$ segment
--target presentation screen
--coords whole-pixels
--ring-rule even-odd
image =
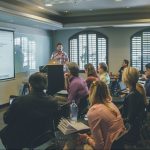
[[[15,74],[14,69],[14,32],[12,31],[0,30],[0,80],[11,79],[9,78],[14,78]]]

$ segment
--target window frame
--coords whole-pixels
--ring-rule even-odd
[[[143,59],[143,32],[149,32],[150,34],[150,28],[146,28],[148,29],[144,29],[137,32],[133,34],[130,38],[130,61],[131,67],[133,65],[132,62],[132,40],[134,37],[138,37],[138,35],[141,39],[141,68],[140,72],[143,73],[144,73]]]
[[[79,66],[79,35],[82,34],[86,34],[88,39],[88,35],[89,34],[96,34],[96,54],[98,53],[98,38],[105,38],[106,42],[106,63],[109,67],[108,61],[109,63],[108,48],[108,37],[102,33],[97,31],[91,30],[86,30],[78,32],[73,35],[68,39],[68,43],[69,51],[68,50],[69,59],[69,61],[71,57],[70,56],[70,40],[75,39],[77,39],[77,48],[78,52],[77,53],[77,57],[78,61],[77,62]],[[96,55],[96,65],[96,69],[98,69],[98,55]],[[85,71],[84,70],[80,70],[81,73]],[[87,48],[87,53],[88,51],[89,53],[89,49]],[[89,61],[89,57],[87,57],[88,62]],[[87,46],[88,48],[88,45],[87,43]],[[88,42],[88,40],[87,41],[88,44]]]

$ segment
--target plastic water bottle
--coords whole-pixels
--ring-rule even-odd
[[[71,120],[76,122],[77,121],[78,113],[78,107],[75,102],[75,100],[72,100],[72,102],[70,106],[70,118]]]

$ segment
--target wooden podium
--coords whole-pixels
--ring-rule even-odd
[[[48,83],[48,89],[47,93],[50,95],[53,95],[57,92],[64,89],[64,76],[63,65],[48,65],[45,67],[47,67]]]

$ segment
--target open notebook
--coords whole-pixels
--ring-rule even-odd
[[[77,132],[84,130],[89,130],[90,129],[89,126],[86,125],[81,122],[74,122],[64,118],[63,117],[60,121],[59,126],[58,124],[58,129],[65,135],[66,135]]]

